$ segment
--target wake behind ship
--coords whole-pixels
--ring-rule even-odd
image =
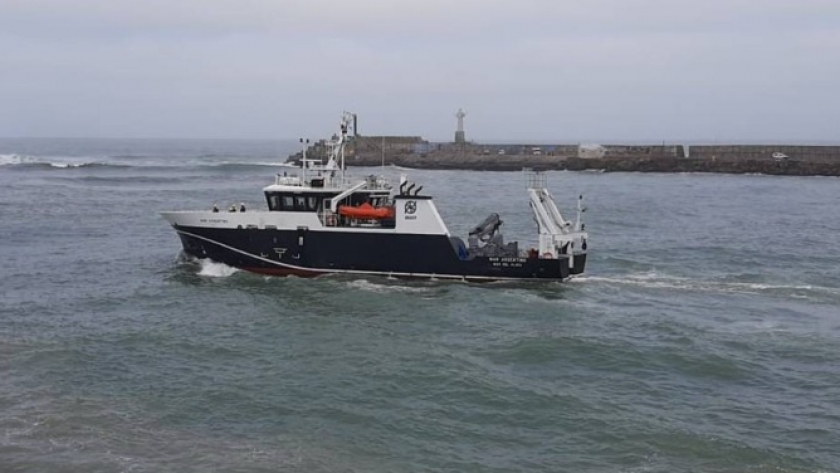
[[[179,235],[184,251],[197,258],[208,258],[235,267],[260,274],[310,277],[334,273],[383,275],[397,277],[452,279],[468,281],[517,280],[565,280],[584,271],[587,253],[587,234],[581,221],[582,207],[579,198],[576,222],[567,221],[562,216],[540,173],[530,173],[527,191],[538,228],[537,245],[527,250],[520,249],[517,242],[506,243],[500,232],[502,221],[497,214],[492,214],[469,232],[467,242],[450,234],[430,195],[422,194],[422,188],[402,177],[396,188],[382,177],[372,176],[356,181],[347,178],[344,163],[344,152],[353,122],[353,114],[344,113],[339,132],[329,143],[328,162],[303,157],[298,175],[277,175],[275,183],[263,188],[268,210],[211,211],[169,211],[161,213]]]

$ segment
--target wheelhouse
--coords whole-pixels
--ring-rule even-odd
[[[321,212],[329,208],[332,201],[340,194],[336,191],[330,192],[329,191],[319,192],[307,189],[297,189],[293,190],[265,190],[265,196],[269,211],[298,212]],[[368,204],[374,207],[383,207],[393,205],[393,200],[388,192],[378,191],[360,190],[342,198],[336,203],[337,207],[344,206],[356,207],[364,204]]]
[[[318,192],[284,191],[266,191],[265,195],[269,211],[298,212],[318,212],[323,210],[324,201],[335,196],[335,193]]]

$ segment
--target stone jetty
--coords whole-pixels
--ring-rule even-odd
[[[607,172],[695,172],[810,176],[811,175],[840,176],[840,146],[756,145],[660,145],[527,144],[433,143],[416,136],[356,136],[351,142],[346,154],[347,166],[378,166],[382,164],[421,169],[455,169],[489,171],[516,171],[526,167],[544,170],[601,170]],[[309,157],[325,156],[326,151],[322,141],[309,148]],[[290,161],[300,160],[301,153],[289,157]]]

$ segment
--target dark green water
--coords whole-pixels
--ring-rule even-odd
[[[179,239],[155,212],[245,201],[251,208],[262,206],[260,190],[279,168],[262,165],[289,150],[284,143],[214,142],[4,141],[0,146],[0,310],[0,472],[278,471],[301,472],[556,472],[832,472],[840,466],[840,179],[757,176],[550,173],[549,186],[565,205],[582,192],[587,198],[591,253],[587,276],[568,284],[471,284],[334,277],[313,280],[268,278],[235,271],[220,265],[179,260]],[[452,232],[461,235],[490,212],[501,212],[506,237],[530,243],[535,232],[520,173],[408,171],[435,199]]]

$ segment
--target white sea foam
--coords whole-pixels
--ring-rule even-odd
[[[781,291],[790,297],[807,297],[808,293],[819,293],[829,295],[840,295],[840,290],[806,284],[782,284],[735,282],[717,280],[713,278],[706,279],[690,278],[666,275],[653,272],[646,272],[613,277],[591,276],[575,277],[572,281],[582,283],[590,283],[588,282],[638,286],[646,288],[661,289],[670,289],[705,292],[738,293],[773,293]]]
[[[72,159],[52,158],[48,160],[44,160],[33,156],[13,154],[0,154],[0,166],[31,165],[35,165],[50,166],[56,168],[73,168],[101,164],[103,163],[73,161]]]
[[[360,279],[346,283],[351,288],[364,291],[379,293],[392,293],[396,292],[411,293],[422,293],[429,292],[432,288],[422,287],[413,287],[397,284],[379,284],[370,282],[370,281]]]
[[[57,168],[65,169],[66,168],[70,168],[81,167],[87,164],[87,163],[76,164],[70,163],[49,162],[48,164],[52,167]]]
[[[56,168],[73,168],[93,166],[132,167],[161,167],[184,168],[207,167],[242,166],[286,168],[298,168],[294,164],[281,161],[240,161],[230,160],[211,162],[200,160],[192,160],[185,163],[173,162],[169,160],[160,160],[156,159],[143,161],[139,158],[128,161],[119,159],[115,161],[107,157],[91,156],[86,160],[76,157],[66,157],[58,156],[42,157],[14,154],[0,154],[0,166],[9,165],[35,165],[50,166]]]
[[[9,165],[15,165],[32,163],[37,162],[35,158],[30,156],[23,156],[15,154],[0,154],[0,166]]]
[[[293,168],[297,168],[297,166],[290,163],[279,161],[221,161],[216,163],[201,163],[198,165],[217,166],[261,166],[272,167]]]
[[[199,259],[200,270],[197,274],[200,276],[216,278],[226,278],[240,271],[239,269],[207,259]]]
[[[268,162],[259,161],[255,162],[247,162],[242,164],[255,166],[278,167],[283,168],[298,169],[297,165],[291,163],[281,162]]]
[[[772,335],[779,333],[790,333],[792,330],[787,326],[783,325],[780,321],[774,320],[752,320],[748,321],[740,321],[727,324],[718,324],[713,329],[719,332],[740,333],[764,333]]]
[[[414,171],[417,169],[408,167],[402,166],[400,166],[392,164],[391,167],[394,169],[404,171]]]

